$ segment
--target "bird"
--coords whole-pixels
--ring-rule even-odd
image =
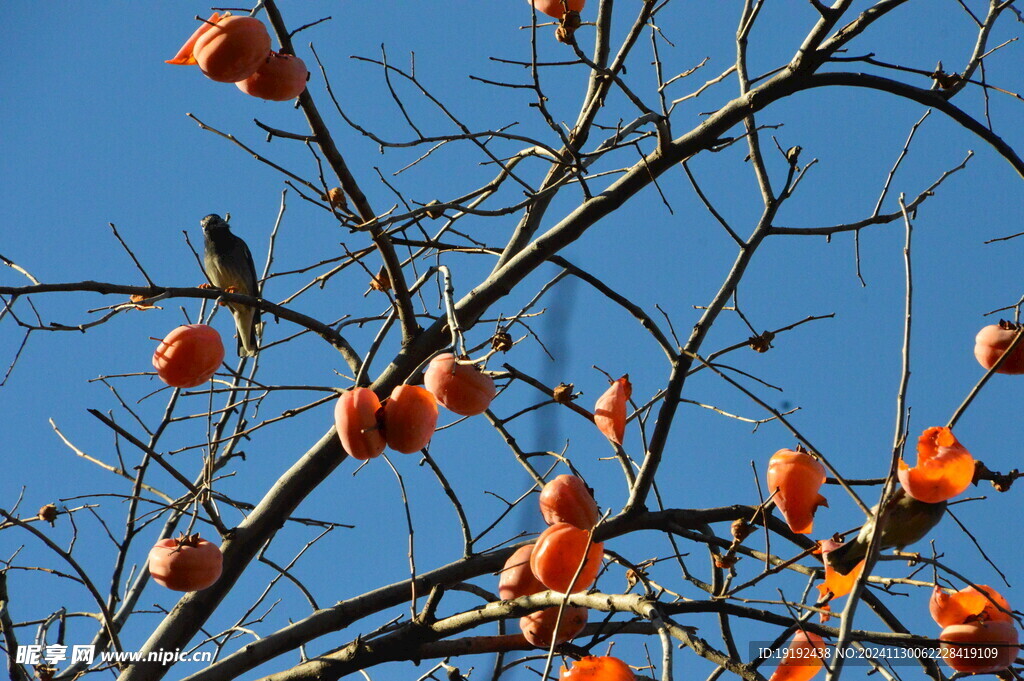
[[[244,240],[231,233],[229,223],[216,214],[210,214],[201,219],[201,225],[204,236],[204,269],[212,285],[227,292],[239,293],[255,297],[259,296],[258,280],[252,255]],[[257,332],[260,327],[260,309],[235,303],[227,303],[234,318],[237,331],[237,353],[239,357],[257,356]]]
[[[947,502],[927,503],[914,499],[900,487],[891,498],[880,540],[880,549],[895,548],[901,549],[922,539],[940,522],[946,510]],[[877,505],[872,508],[872,515],[861,528],[856,538],[827,553],[826,560],[839,574],[849,574],[866,556],[869,542],[874,529],[879,509]]]

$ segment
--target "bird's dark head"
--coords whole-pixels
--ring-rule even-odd
[[[228,223],[217,214],[210,214],[201,219],[201,225],[204,235],[212,235],[226,232],[230,228]]]

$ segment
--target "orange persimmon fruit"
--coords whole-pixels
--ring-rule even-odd
[[[235,83],[242,92],[258,98],[273,101],[285,101],[296,98],[305,90],[309,73],[302,59],[296,56],[271,51],[255,72],[248,77]]]
[[[633,681],[637,678],[632,669],[618,657],[587,655],[571,665],[572,669],[562,668],[558,678],[562,681]]]
[[[970,586],[955,592],[949,592],[936,585],[929,601],[930,614],[939,626],[943,627],[975,621],[1011,621],[1009,601],[991,587],[986,585]]]
[[[565,11],[565,7],[561,0],[528,0],[536,10],[541,12],[553,18],[560,20],[564,17]],[[570,10],[578,12],[582,10],[585,5],[585,0],[567,0],[567,4]]]
[[[550,607],[529,614],[520,618],[519,625],[524,636],[529,643],[537,647],[550,647],[553,638],[557,638],[556,643],[563,643],[571,639],[581,631],[587,620],[588,615],[586,607],[565,606],[560,624],[558,620],[559,607]],[[535,545],[528,545],[519,548],[508,558],[500,574],[498,592],[501,599],[506,600],[535,594],[548,589],[533,573],[530,562]],[[558,632],[556,637],[554,630],[558,622]]]
[[[820,506],[828,506],[827,500],[817,492],[826,479],[826,472],[822,463],[806,452],[782,449],[772,456],[769,462],[767,476],[769,492],[775,494],[774,501],[792,531],[796,533],[805,534],[812,532],[815,511]]]
[[[946,664],[957,671],[975,674],[999,672],[1008,668],[1015,660],[1018,652],[1019,636],[1013,621],[991,621],[956,624],[944,628],[939,637],[941,644],[941,653]]]
[[[550,648],[553,637],[556,645],[569,641],[582,631],[587,622],[588,616],[588,608],[567,605],[564,609],[560,623],[558,619],[559,607],[546,608],[529,614],[520,618],[519,626],[525,639],[533,646],[543,648]],[[556,635],[555,631],[556,622],[558,626]]]
[[[148,568],[152,577],[158,584],[175,591],[197,591],[207,588],[216,582],[221,573],[223,560],[222,554],[218,546],[195,534],[178,538],[167,538],[160,541],[149,551]]]
[[[587,531],[595,526],[599,518],[599,509],[590,491],[583,480],[574,475],[562,474],[545,484],[540,493],[539,502],[541,513],[546,523],[550,525],[560,522],[565,522]]]
[[[203,21],[190,37],[183,45],[172,59],[164,61],[166,63],[176,65],[194,65],[197,63],[194,55],[194,47],[199,38],[217,23],[223,17],[220,13],[214,12],[207,20]]]
[[[262,22],[252,17],[242,16],[227,16],[222,18],[199,37],[196,42],[193,51],[197,64],[206,76],[218,82],[236,82],[249,77],[257,70],[271,50],[270,36]]]
[[[626,663],[619,659],[611,656],[585,656],[575,662],[571,668],[561,667],[560,681],[634,681],[635,676],[632,670]]]
[[[974,458],[947,427],[932,427],[925,430],[918,440],[917,451],[918,457],[916,466],[912,468],[903,460],[899,460],[898,477],[905,492],[913,498],[926,503],[938,503],[949,499],[965,491],[973,479],[975,468]]]
[[[603,554],[603,543],[593,542],[588,546],[590,532],[576,527],[568,523],[561,522],[551,526],[541,533],[536,542],[530,559],[531,571],[549,589],[564,593],[584,591],[593,583],[601,567],[601,561]],[[582,562],[583,566],[578,577],[573,579]]]
[[[383,423],[385,440],[388,447],[402,453],[408,454],[418,452],[427,446],[434,432],[438,415],[438,409],[434,395],[420,386],[400,385],[393,390],[383,407]]]
[[[170,386],[180,388],[190,388],[199,386],[211,378],[219,367],[225,356],[225,350],[219,333],[209,325],[195,324],[180,326],[172,330],[161,342],[153,356],[152,363],[160,379]]]
[[[167,62],[174,64],[197,64],[206,76],[218,82],[237,82],[253,75],[271,52],[271,42],[269,34],[261,21],[250,16],[234,16],[229,13],[222,15],[215,13],[200,26],[183,46],[175,57]]]
[[[381,410],[381,402],[371,389],[359,387],[344,392],[336,402],[334,414],[338,436],[347,454],[357,460],[365,460],[379,456],[385,448],[385,441],[377,413]]]
[[[594,411],[594,421],[599,430],[612,442],[619,445],[623,444],[627,414],[627,404],[632,392],[632,387],[627,374],[614,381],[611,385],[597,400]]]
[[[1005,320],[999,323],[983,327],[976,335],[974,353],[977,360],[986,370],[991,369],[1008,348],[1016,335],[1018,326]],[[1022,341],[1006,359],[996,373],[1015,375],[1024,374],[1024,341]]]
[[[424,374],[424,386],[436,397],[438,402],[454,413],[464,416],[473,416],[485,412],[496,395],[496,389],[493,379],[473,364],[460,364],[452,353],[445,353],[433,358]]]
[[[532,544],[518,548],[507,560],[499,576],[499,584],[498,591],[500,599],[507,600],[532,595],[547,589],[534,575],[530,566],[530,559],[534,546]]]
[[[822,638],[816,634],[798,629],[794,634],[782,661],[768,681],[808,681],[816,675],[823,667],[822,660],[826,650],[826,646]]]

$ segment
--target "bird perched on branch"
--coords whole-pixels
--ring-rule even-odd
[[[906,494],[900,487],[891,498],[885,520],[885,524],[881,531],[880,549],[895,548],[901,549],[922,539],[940,522],[946,510],[947,502],[931,503],[921,502]],[[843,575],[848,574],[865,558],[878,513],[877,504],[872,510],[872,516],[861,528],[856,538],[827,553],[825,558],[835,570]]]
[[[239,293],[255,297],[259,296],[258,280],[252,255],[245,242],[237,236],[231,233],[229,224],[217,214],[209,214],[200,221],[204,236],[204,269],[213,286],[230,293]],[[260,310],[247,305],[228,303],[235,322],[237,333],[237,352],[239,357],[254,356],[258,353],[257,332],[260,327]]]

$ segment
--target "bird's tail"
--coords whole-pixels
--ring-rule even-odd
[[[257,331],[260,324],[260,311],[248,306],[238,306],[237,310],[233,310],[237,334],[237,353],[239,357],[256,357],[258,350],[258,342]]]

